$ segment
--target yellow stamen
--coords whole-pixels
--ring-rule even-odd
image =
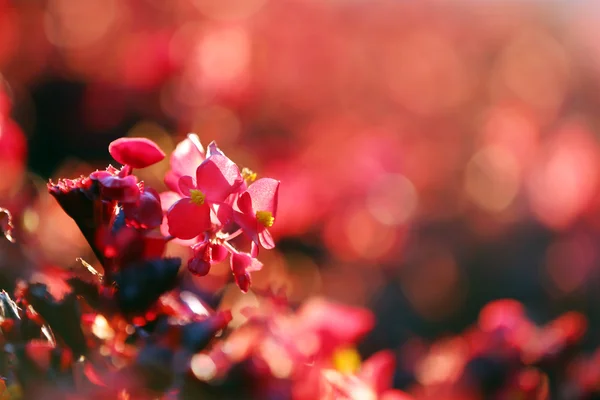
[[[247,168],[244,167],[241,172],[241,174],[246,183],[251,183],[255,181],[257,177],[257,174],[253,171],[251,169]]]
[[[332,361],[335,369],[342,373],[350,374],[355,373],[359,370],[361,363],[361,359],[359,354],[356,349],[349,347],[351,348],[342,348],[335,351],[332,357]]]
[[[190,196],[192,203],[197,204],[195,205],[200,205],[204,204],[205,198],[205,194],[203,193],[199,190],[195,189],[191,189],[190,192]]]
[[[271,212],[269,211],[257,211],[256,214],[257,221],[259,222],[267,228],[272,226],[274,222],[274,218]]]

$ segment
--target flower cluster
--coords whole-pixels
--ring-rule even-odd
[[[250,386],[242,391],[243,398],[291,398],[298,400],[410,400],[411,396],[404,392],[392,388],[396,359],[392,350],[382,350],[362,362],[355,345],[373,328],[374,318],[369,310],[334,303],[318,298],[308,300],[294,312],[281,294],[267,293],[261,297],[260,307],[244,309],[249,321],[201,356],[215,368],[210,376],[197,376],[202,380],[213,382],[229,378],[236,369],[241,369],[250,376],[270,376],[290,382],[285,395],[274,384]],[[281,397],[275,395],[279,391]]]
[[[13,300],[6,292],[0,293],[0,341],[5,346],[3,355],[16,362],[0,362],[0,373],[11,398],[63,398],[67,392],[88,398],[154,398],[162,393],[165,397],[199,392],[186,386],[194,355],[210,346],[218,332],[226,328],[232,317],[228,310],[214,312],[196,288],[186,290],[180,279],[181,259],[164,257],[166,243],[171,240],[190,241],[195,254],[187,265],[195,274],[206,274],[212,263],[225,259],[229,253],[234,278],[241,289],[247,291],[250,284],[250,272],[263,266],[256,258],[259,246],[273,248],[273,240],[267,230],[276,218],[278,182],[271,179],[255,179],[256,175],[246,170],[242,171],[213,143],[206,154],[195,135],[189,135],[174,151],[166,184],[175,191],[161,194],[149,187],[134,174],[134,169],[145,168],[164,159],[166,154],[153,142],[143,138],[123,138],[110,143],[109,152],[122,168],[109,167],[74,179],[63,179],[48,183],[48,191],[78,226],[100,262],[101,272],[80,258],[84,268],[62,274],[50,267],[39,268],[40,273],[53,275],[65,288],[63,298],[55,296],[46,284],[20,282]],[[2,231],[7,239],[14,242],[12,217],[8,210],[0,208]],[[248,253],[240,251],[229,242],[244,232],[253,241]],[[168,207],[162,199],[174,199]]]
[[[165,182],[171,191],[161,194],[166,215],[168,233],[177,239],[190,240],[194,255],[188,262],[188,268],[192,273],[202,276],[208,273],[212,264],[224,260],[229,254],[231,268],[237,284],[242,291],[247,291],[251,283],[250,272],[261,269],[262,265],[256,258],[260,246],[268,250],[275,246],[269,229],[275,221],[277,209],[279,183],[276,179],[266,178],[255,179],[257,174],[247,169],[240,170],[213,142],[205,150],[195,134],[189,134],[185,140],[178,144],[171,157],[171,168],[166,177]],[[230,242],[242,232],[252,239],[250,252],[239,251]]]
[[[49,191],[76,222],[105,268],[105,274],[111,274],[123,260],[118,260],[125,246],[130,246],[133,241],[140,242],[144,252],[160,255],[167,241],[172,240],[188,243],[194,252],[188,263],[188,268],[192,273],[202,276],[208,273],[212,264],[230,257],[230,265],[236,282],[242,291],[247,292],[251,283],[250,272],[262,269],[262,263],[256,259],[260,246],[268,250],[275,246],[268,228],[273,225],[276,217],[279,182],[270,178],[256,179],[256,174],[247,169],[241,169],[221,151],[213,141],[205,151],[196,134],[190,134],[176,148],[171,157],[171,168],[166,175],[165,182],[170,191],[159,194],[156,190],[148,187],[133,174],[133,170],[150,166],[164,159],[165,154],[154,142],[143,138],[122,138],[110,143],[109,151],[113,158],[124,166],[119,169],[112,166],[76,179],[60,179],[57,183],[49,182]],[[230,242],[242,233],[246,234],[252,241],[248,253],[239,250]]]
[[[503,299],[489,302],[480,312],[477,323],[458,334],[428,342],[414,337],[402,345],[400,352],[401,362],[396,373],[403,381],[403,386],[409,386],[411,394],[419,399],[543,399],[555,398],[564,399],[596,398],[597,388],[591,388],[586,378],[594,375],[598,364],[577,355],[582,340],[587,329],[587,321],[584,315],[576,312],[567,312],[545,324],[537,323],[527,316],[528,309],[520,302],[510,299]],[[582,365],[589,369],[589,375],[580,373]]]
[[[231,310],[217,310],[220,300],[185,286],[180,278],[181,259],[164,257],[166,243],[174,240],[193,249],[187,267],[192,274],[206,275],[213,264],[229,258],[233,277],[243,293],[250,289],[250,273],[263,267],[257,256],[260,248],[271,249],[275,245],[269,230],[276,218],[279,182],[269,178],[257,179],[255,172],[237,167],[213,142],[205,150],[196,135],[190,134],[173,151],[165,182],[170,191],[159,193],[142,182],[133,172],[163,160],[166,156],[154,142],[140,138],[119,139],[110,145],[109,151],[122,168],[109,167],[75,179],[60,179],[47,185],[49,191],[81,230],[100,262],[102,273],[81,259],[84,268],[64,274],[65,295],[59,299],[45,284],[20,282],[12,299],[7,292],[0,292],[0,342],[5,346],[0,365],[0,375],[10,398],[73,398],[162,399],[189,398],[312,400],[548,399],[553,390],[565,398],[585,398],[596,394],[600,372],[597,353],[588,358],[571,351],[580,343],[588,326],[584,315],[568,312],[542,326],[530,320],[522,303],[512,300],[495,300],[482,309],[477,324],[458,335],[428,343],[413,337],[397,349],[379,350],[362,360],[356,346],[376,324],[371,311],[313,298],[299,305],[291,304],[283,292],[253,289],[256,305],[239,310],[238,321]],[[14,226],[10,212],[0,209],[3,234],[12,242]],[[245,243],[237,239],[242,235],[248,237],[247,251],[240,250]],[[551,381],[555,376],[563,377],[559,386]]]

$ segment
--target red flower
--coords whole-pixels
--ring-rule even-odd
[[[234,191],[240,186],[243,180],[237,166],[225,156],[219,155],[213,155],[200,164],[196,170],[196,180],[189,176],[184,176],[179,179],[179,190],[184,197],[175,203],[168,211],[167,216],[170,235],[182,239],[191,239],[210,229],[212,225],[210,216],[211,206],[220,204]]]
[[[279,181],[269,178],[261,178],[250,185],[245,192],[241,193],[237,202],[237,207],[239,211],[234,213],[234,219],[248,236],[252,239],[255,244],[260,244],[266,249],[272,249],[275,245],[272,237],[268,229],[275,222],[278,200]]]

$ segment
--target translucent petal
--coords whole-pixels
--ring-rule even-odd
[[[280,182],[271,178],[260,178],[249,186],[246,193],[248,193],[252,201],[252,207],[254,211],[268,211],[272,213],[274,218],[276,216],[278,201],[278,191]]]
[[[240,186],[243,181],[238,166],[226,157],[221,155],[213,155],[203,162],[196,170],[196,186],[206,195],[207,201],[214,203],[221,203],[234,191]]]
[[[210,214],[210,210],[207,204],[199,205],[192,203],[190,198],[186,197],[175,203],[169,210],[167,214],[167,220],[169,228],[169,232],[171,235],[181,239],[192,239],[211,228]]]
[[[165,153],[160,149],[156,143],[146,138],[120,138],[109,144],[109,152],[115,160],[124,165],[129,165],[134,168],[144,168],[154,164],[164,159]]]

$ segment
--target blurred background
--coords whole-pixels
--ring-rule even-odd
[[[260,255],[267,268],[254,275],[256,288],[284,286],[292,302],[316,295],[374,310],[378,324],[359,348],[365,356],[383,348],[398,349],[416,338],[427,342],[460,332],[475,322],[482,307],[493,299],[512,298],[522,302],[531,320],[542,324],[571,309],[587,316],[589,331],[582,346],[590,351],[600,344],[600,185],[600,45],[597,39],[600,10],[593,2],[469,2],[209,0],[50,0],[18,1],[0,0],[0,174],[0,205],[12,210],[18,222],[19,247],[1,242],[0,283],[9,290],[17,277],[36,275],[60,288],[60,269],[75,265],[75,257],[94,259],[76,226],[45,192],[48,178],[73,177],[110,164],[107,144],[121,136],[146,136],[158,142],[167,153],[189,132],[196,132],[205,145],[214,140],[239,165],[281,180],[280,209],[273,231],[279,246]],[[228,265],[215,267],[208,278],[192,278],[197,286],[217,289],[229,280]],[[167,160],[138,174],[161,192]],[[169,252],[182,255],[189,250],[172,245]],[[239,290],[230,290],[228,301],[235,305]],[[39,271],[39,264],[54,268],[51,275]],[[252,293],[244,296],[243,305],[254,302]]]

